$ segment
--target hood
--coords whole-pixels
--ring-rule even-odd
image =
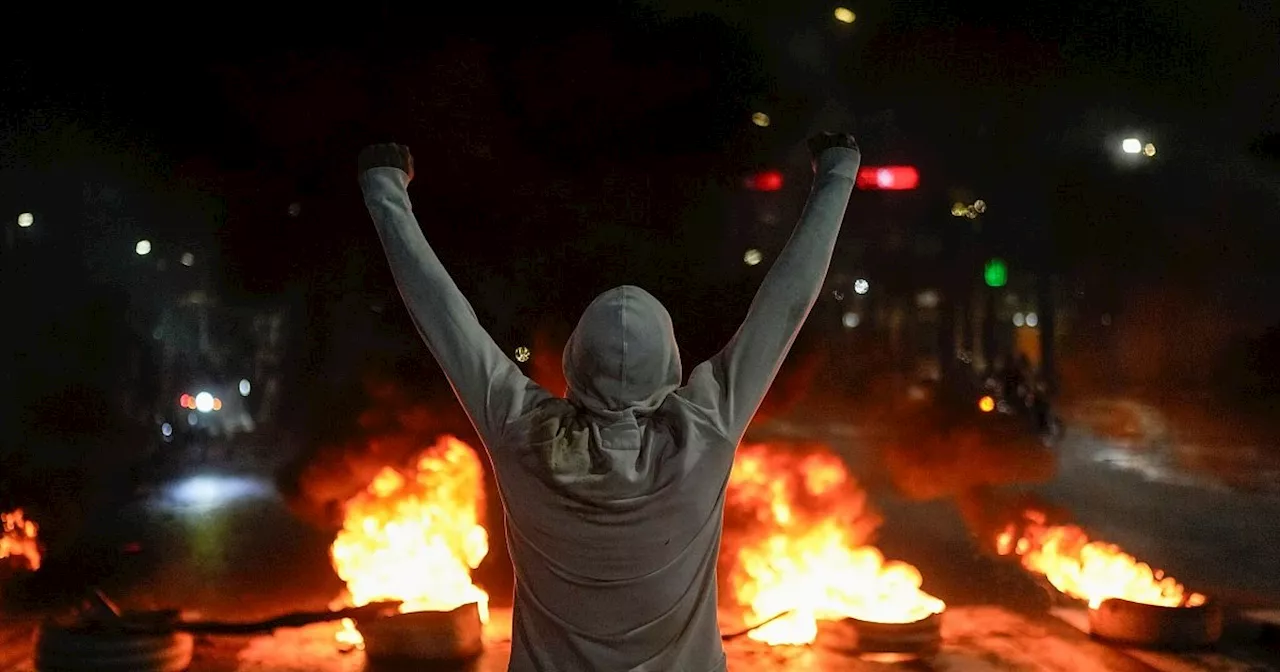
[[[567,396],[569,400],[591,411],[604,414],[632,411],[642,413],[654,411],[667,395],[679,387],[682,375],[678,349],[670,316],[664,306],[648,292],[636,286],[621,286],[602,293],[584,311],[564,350],[563,368],[568,387]]]

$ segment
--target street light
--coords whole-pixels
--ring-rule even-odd
[[[17,224],[20,228],[28,228],[32,226],[34,222],[34,217],[32,213],[28,212],[25,212],[18,215]]]
[[[763,112],[755,112],[752,116],[752,122],[757,126],[762,128],[770,126],[771,121],[769,115]]]
[[[135,246],[135,253],[140,256],[144,256],[150,253],[152,248],[152,245],[150,241],[146,239],[142,239],[137,242]]]
[[[856,14],[850,9],[843,7],[837,7],[834,12],[834,16],[837,21],[847,24],[851,24],[855,22],[856,18]]]
[[[1123,140],[1121,146],[1122,151],[1126,154],[1136,155],[1142,153],[1143,149],[1143,143],[1137,138],[1130,137]]]

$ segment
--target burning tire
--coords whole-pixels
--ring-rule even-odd
[[[470,603],[448,612],[423,611],[400,614],[384,618],[357,622],[357,628],[364,640],[366,656],[370,661],[384,663],[404,663],[409,664],[433,661],[465,661],[479,656],[483,651],[483,628],[477,603]]]
[[[822,640],[825,647],[844,653],[861,656],[881,654],[900,655],[922,658],[930,657],[940,650],[942,641],[941,632],[942,614],[938,613],[914,622],[904,623],[880,623],[847,618],[834,622],[824,623],[822,628],[826,633]]]
[[[1223,619],[1220,607],[1211,601],[1195,606],[1164,607],[1116,599],[1108,599],[1089,611],[1090,635],[1104,640],[1141,647],[1169,649],[1190,649],[1210,646],[1217,642],[1222,635]]]
[[[180,672],[190,666],[194,645],[193,636],[184,633],[146,634],[104,629],[64,626],[46,622],[37,632],[35,647],[35,669],[41,672]]]

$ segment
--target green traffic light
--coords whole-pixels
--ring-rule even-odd
[[[1007,284],[1008,274],[1008,270],[1004,261],[998,258],[994,258],[985,263],[984,274],[984,279],[987,286],[995,288],[1002,287]]]

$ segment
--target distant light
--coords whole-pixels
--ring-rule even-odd
[[[912,166],[866,166],[859,169],[856,180],[856,186],[861,189],[870,190],[911,190],[917,188],[919,183],[919,175],[917,169]]]
[[[860,322],[860,317],[858,313],[852,312],[846,312],[842,317],[842,323],[845,328],[853,329],[859,326]]]
[[[1019,312],[1014,314],[1012,320],[1015,327],[1023,327],[1025,324],[1025,318],[1023,313]]]
[[[1136,138],[1127,138],[1122,141],[1121,149],[1125,154],[1140,154],[1143,150],[1143,146],[1140,140]]]
[[[745,181],[745,186],[749,189],[754,191],[771,192],[782,190],[784,179],[781,172],[771,170],[758,173],[749,177]]]
[[[213,400],[212,409],[214,411],[220,411],[223,405],[221,400],[215,397]]]
[[[863,295],[867,294],[869,290],[869,282],[865,279],[859,278],[854,281],[854,290],[856,294]]]
[[[515,357],[517,361],[523,363],[528,361],[531,356],[531,352],[529,348],[525,346],[518,346],[515,351]]]
[[[1038,316],[1035,312],[1031,312],[1026,315],[1026,326],[1033,328],[1038,325]]]
[[[190,426],[196,426],[198,422],[198,417],[196,413],[189,413],[187,417],[187,421]]]
[[[1147,143],[1143,148],[1143,154],[1149,157],[1153,157],[1156,153],[1156,149],[1154,143]]]
[[[182,408],[194,408],[194,399],[191,395],[187,394],[183,394],[180,398],[179,403]]]
[[[164,437],[168,437],[172,436],[173,428],[171,424],[166,422],[161,425],[161,432]]]
[[[194,262],[194,256],[191,252],[186,252],[181,256],[180,263],[184,266],[189,267],[193,266]]]
[[[763,256],[760,250],[753,248],[746,251],[743,258],[744,262],[749,266],[753,266],[759,264],[762,260]]]
[[[203,413],[208,413],[214,410],[214,404],[215,400],[212,394],[208,392],[199,392],[195,398],[195,409]]]
[[[850,24],[854,23],[856,19],[856,14],[850,9],[843,7],[839,7],[835,9],[834,14],[835,19],[843,23]]]
[[[238,388],[239,394],[243,397],[249,396],[251,389],[251,382],[247,379],[242,379],[239,381]]]
[[[986,286],[994,288],[1002,287],[1007,284],[1008,274],[1008,270],[1004,260],[997,258],[993,258],[986,262],[984,269],[984,279]]]
[[[146,239],[142,239],[137,242],[135,246],[135,251],[137,255],[144,256],[150,253],[152,249],[152,245],[150,241]]]
[[[916,299],[917,308],[934,308],[940,303],[940,297],[937,291],[931,290],[925,290],[917,294]]]
[[[1110,313],[1106,313],[1101,316],[1101,324],[1104,326],[1111,326],[1112,322],[1112,317]]]
[[[298,217],[301,211],[301,204],[297,202],[292,202],[288,207],[288,214],[292,217]]]
[[[770,126],[771,120],[768,114],[761,112],[755,112],[752,116],[752,122],[757,126],[762,128]]]
[[[32,213],[25,212],[18,215],[17,224],[20,228],[28,228],[32,226],[34,222],[34,217]]]
[[[968,206],[961,202],[957,202],[952,204],[951,211],[952,216],[959,217],[965,216],[968,209]]]
[[[985,212],[986,208],[986,204],[984,200],[979,199],[974,202],[972,207],[974,211],[980,214]]]
[[[978,403],[979,409],[984,413],[989,413],[995,410],[996,406],[994,398],[990,396],[983,396]]]

